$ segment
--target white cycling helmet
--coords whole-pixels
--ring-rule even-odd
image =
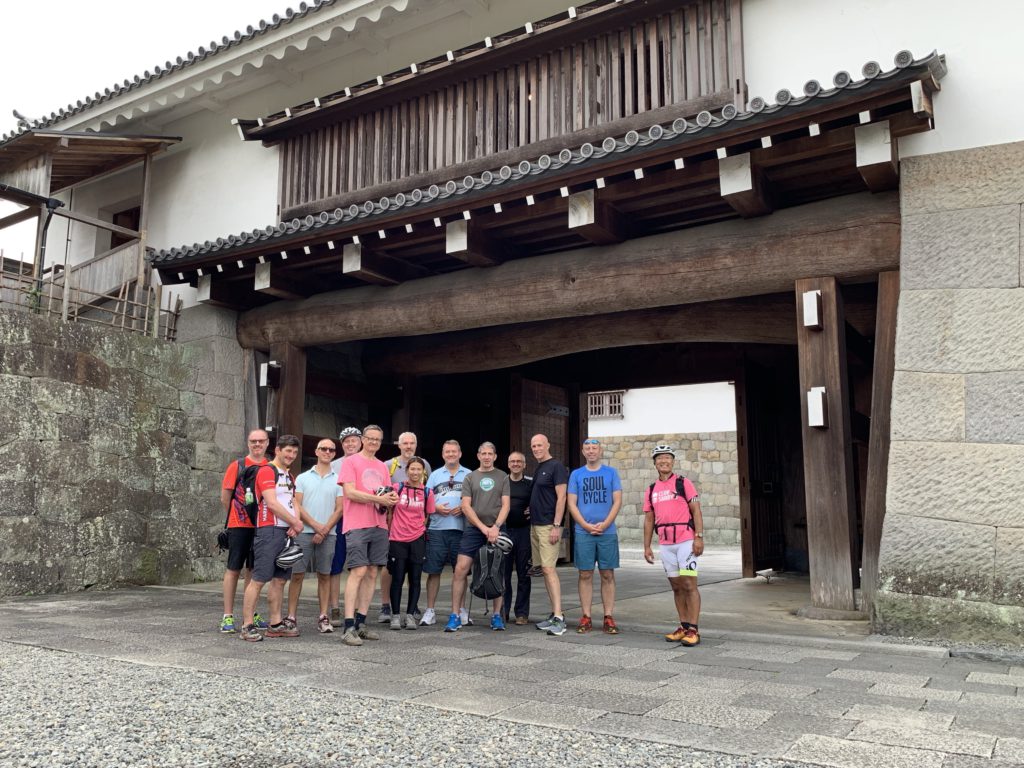
[[[303,551],[301,547],[295,543],[292,538],[288,538],[286,546],[276,558],[276,565],[281,568],[286,570],[291,568],[303,558]]]
[[[671,455],[674,459],[676,455],[675,449],[671,445],[665,444],[658,444],[653,449],[651,455],[652,459],[656,459],[658,455],[666,454]]]
[[[506,554],[510,553],[512,551],[514,544],[513,540],[506,533],[500,533],[495,542],[494,546]]]
[[[362,435],[361,431],[358,428],[350,426],[345,428],[340,432],[339,436],[339,440],[343,440],[349,437],[355,436],[356,437],[361,437]]]

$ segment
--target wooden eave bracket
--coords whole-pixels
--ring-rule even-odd
[[[254,291],[283,299],[292,300],[304,298],[304,292],[298,290],[296,286],[286,278],[282,278],[280,274],[280,267],[276,270],[270,261],[256,264],[254,274]]]
[[[899,178],[898,144],[891,134],[889,121],[884,121],[857,126],[855,130],[856,160],[858,170],[868,189],[873,192],[881,192],[898,188]]]
[[[225,284],[214,280],[213,274],[205,274],[198,277],[196,288],[197,292],[197,301],[202,304],[233,309],[239,309],[243,307],[236,299],[237,294],[229,289]]]
[[[770,191],[762,170],[753,160],[750,153],[719,158],[719,179],[722,198],[744,218],[751,218],[771,213],[773,208],[770,198]]]
[[[484,267],[496,266],[503,261],[503,248],[500,243],[493,240],[478,226],[471,220],[459,219],[446,223],[446,254],[473,266]]]
[[[568,199],[568,226],[570,231],[582,237],[593,244],[602,245],[622,242],[626,238],[625,227],[618,212],[613,208],[599,199],[595,190],[591,189],[571,194]]]
[[[402,263],[382,255],[375,253],[362,243],[350,243],[343,246],[342,269],[344,275],[358,279],[371,284],[389,286],[396,285],[411,277],[410,272]]]

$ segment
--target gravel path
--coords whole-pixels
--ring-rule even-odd
[[[364,766],[442,765],[447,766],[635,766],[780,768],[790,763],[748,759],[640,741],[514,723],[329,691],[186,670],[160,667],[0,642],[0,766],[220,766],[244,768],[310,768],[329,765]]]

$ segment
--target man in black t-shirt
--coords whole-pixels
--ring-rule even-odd
[[[529,508],[532,482],[532,478],[524,475],[526,463],[524,454],[520,452],[511,452],[508,458],[508,465],[510,476],[510,512],[505,525],[507,534],[514,542],[512,553],[505,561],[504,594],[503,609],[505,622],[509,622],[509,614],[512,609],[512,572],[514,566],[517,576],[517,586],[514,608],[515,624],[524,625],[528,623],[531,579],[528,573],[531,555]]]
[[[551,635],[559,636],[565,633],[565,622],[562,610],[560,583],[555,569],[561,543],[567,495],[568,472],[563,464],[551,456],[549,439],[541,433],[531,438],[531,450],[538,465],[534,473],[530,501],[531,546],[533,563],[541,567],[551,606],[551,616],[535,626]]]

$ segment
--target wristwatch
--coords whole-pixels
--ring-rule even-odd
[[[704,534],[702,533],[697,533],[695,534],[696,538],[700,538],[702,539],[704,538]]]

